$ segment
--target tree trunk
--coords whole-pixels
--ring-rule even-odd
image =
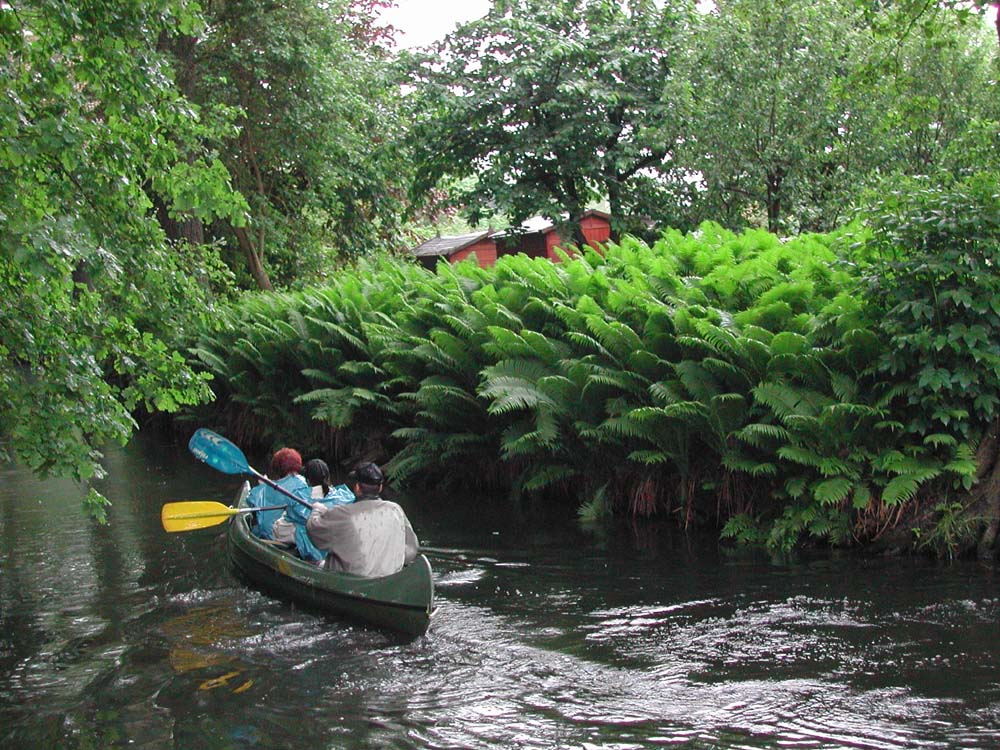
[[[622,220],[623,216],[621,205],[621,189],[620,184],[616,181],[609,180],[606,184],[609,200],[609,211],[611,216],[612,232],[612,240],[617,239],[618,233],[616,227]]]
[[[193,245],[204,245],[204,226],[201,220],[191,216],[185,216],[178,220],[171,217],[168,209],[162,198],[151,190],[147,190],[147,194],[153,203],[158,222],[169,239],[176,241],[185,241]]]
[[[994,434],[984,439],[977,453],[977,459],[980,465],[980,473],[979,480],[981,488],[978,493],[985,504],[987,526],[979,542],[977,551],[980,558],[995,557],[997,536],[1000,531],[1000,464],[997,439]]]
[[[783,181],[784,173],[780,168],[772,172],[767,175],[767,203],[768,231],[777,233],[780,221],[781,209],[781,186]]]
[[[254,243],[248,232],[246,227],[233,227],[240,247],[247,259],[250,272],[261,290],[272,291],[273,286],[264,267],[259,249]]]
[[[1000,45],[1000,2],[995,1],[988,4],[992,7],[994,13],[995,25],[997,33],[998,43]]]

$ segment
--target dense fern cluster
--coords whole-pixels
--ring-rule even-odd
[[[457,480],[464,486],[572,496],[590,516],[615,508],[639,515],[673,513],[684,523],[720,523],[725,534],[789,547],[804,534],[837,542],[873,537],[929,480],[970,485],[976,468],[966,441],[944,430],[924,435],[905,429],[906,378],[887,380],[878,373],[886,350],[876,310],[862,292],[861,273],[834,236],[804,236],[784,241],[760,230],[736,236],[712,224],[692,234],[669,233],[651,247],[629,238],[602,255],[590,250],[557,264],[524,256],[504,257],[492,268],[442,264],[434,274],[404,260],[382,260],[339,273],[327,288],[249,298],[221,314],[218,329],[205,333],[191,352],[214,376],[219,422],[240,440],[286,440],[346,457],[381,451],[396,482]]]

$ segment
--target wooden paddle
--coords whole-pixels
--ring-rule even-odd
[[[161,513],[161,520],[164,530],[168,532],[180,532],[207,528],[221,523],[233,516],[262,511],[283,509],[288,506],[282,505],[261,507],[235,508],[213,501],[184,501],[168,503],[163,506]]]

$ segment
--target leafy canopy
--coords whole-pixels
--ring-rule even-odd
[[[559,221],[563,215],[578,216],[592,201],[608,199],[614,216],[648,214],[664,197],[661,177],[670,171],[669,155],[686,129],[690,96],[682,61],[694,10],[692,2],[674,2],[661,9],[653,2],[618,3],[607,0],[505,0],[496,2],[487,17],[460,28],[432,54],[410,58],[410,80],[417,87],[418,113],[412,135],[417,152],[418,194],[436,185],[441,177],[477,175],[477,183],[454,197],[469,207],[475,220],[499,210],[508,214],[515,223],[538,213]]]
[[[150,211],[154,194],[169,207],[188,199],[212,216],[225,215],[237,222],[246,208],[211,155],[190,147],[212,134],[200,120],[198,109],[176,92],[169,63],[156,50],[158,36],[167,29],[195,30],[200,22],[196,7],[183,0],[109,0],[81,4],[38,0],[0,5],[0,199],[0,284],[0,459],[17,459],[37,471],[88,480],[102,476],[100,447],[111,441],[125,443],[135,425],[131,413],[137,409],[171,411],[209,396],[205,383],[165,341],[165,335],[209,314],[202,282],[219,272],[216,263],[198,248],[171,248]]]

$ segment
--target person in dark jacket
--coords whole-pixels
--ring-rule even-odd
[[[375,463],[365,462],[355,467],[348,477],[348,483],[356,497],[356,502],[348,505],[315,507],[309,517],[306,528],[309,536],[315,546],[327,553],[326,564],[328,569],[369,577],[380,577],[394,573],[415,559],[419,551],[419,542],[402,508],[397,504],[381,498],[385,475]]]

